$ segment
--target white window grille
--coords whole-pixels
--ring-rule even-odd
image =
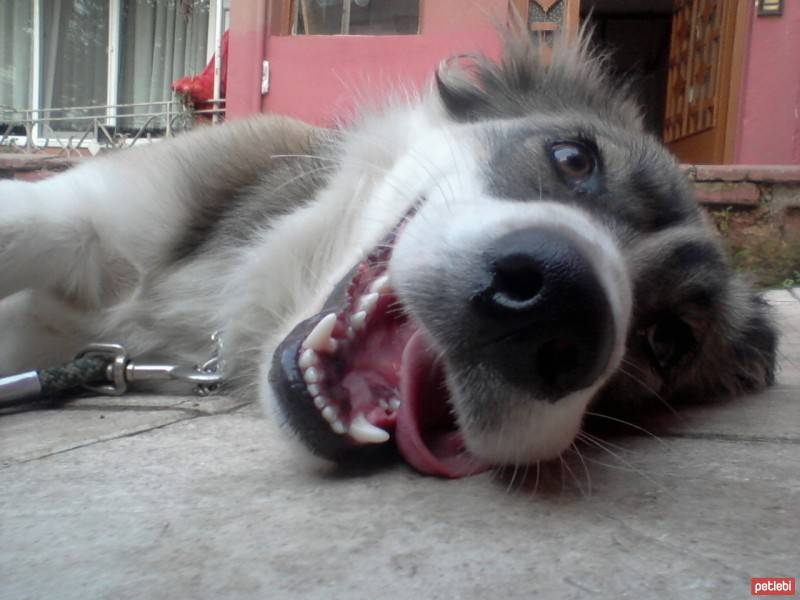
[[[139,140],[168,135],[189,127],[199,112],[215,122],[224,112],[224,100],[220,98],[220,61],[216,61],[214,95],[204,110],[195,110],[180,103],[169,88],[172,80],[201,72],[210,58],[219,52],[229,16],[229,0],[1,0],[0,5],[0,145],[14,144],[32,149],[48,146],[67,148],[129,145]]]

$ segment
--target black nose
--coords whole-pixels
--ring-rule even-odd
[[[505,235],[494,243],[487,254],[486,279],[490,282],[473,297],[472,302],[478,340],[474,340],[481,360],[490,363],[504,378],[527,389],[533,388],[546,398],[554,400],[593,383],[606,367],[614,344],[614,325],[609,301],[594,268],[582,249],[564,234],[545,228],[525,228]]]

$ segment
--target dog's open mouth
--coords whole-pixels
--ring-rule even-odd
[[[406,314],[389,282],[386,269],[398,230],[346,276],[336,287],[320,313],[298,324],[280,345],[274,355],[270,381],[289,424],[315,453],[338,461],[378,451],[393,438],[403,458],[412,466],[423,473],[453,478],[483,472],[488,467],[466,450],[448,402],[449,397],[443,368],[426,335]]]

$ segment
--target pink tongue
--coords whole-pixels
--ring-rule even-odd
[[[435,357],[429,348],[427,339],[421,331],[417,331],[408,342],[403,352],[400,387],[402,400],[397,416],[396,439],[400,453],[411,466],[423,473],[451,478],[457,478],[481,473],[489,468],[466,450],[460,433],[455,430],[443,386],[440,367],[436,366]]]

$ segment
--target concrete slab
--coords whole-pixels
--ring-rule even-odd
[[[684,417],[655,438],[644,435],[611,438],[540,471],[494,473],[457,481],[424,478],[397,463],[380,469],[340,471],[308,462],[263,419],[254,405],[239,407],[235,401],[153,396],[82,400],[66,409],[0,416],[0,599],[169,598],[426,598],[750,598],[750,577],[800,576],[800,382],[796,378],[800,352],[790,330],[800,330],[800,302],[787,291],[769,294],[787,335],[781,348],[783,366],[777,386],[766,393],[732,402],[682,409]]]
[[[643,597],[647,590],[659,590],[671,597],[711,598],[748,596],[750,576],[793,574],[797,566],[800,445],[787,443],[737,443],[713,440],[629,440],[612,455],[589,453],[591,496],[582,494],[566,469],[563,484],[557,472],[547,474],[535,494],[531,475],[526,482],[493,481],[489,475],[457,481],[422,478],[400,465],[376,473],[334,474],[300,468],[287,447],[271,438],[268,424],[243,413],[184,421],[168,427],[5,468],[1,495],[3,549],[0,555],[0,598],[21,598],[359,598],[518,598]],[[585,494],[588,485],[577,460],[570,467]]]
[[[17,413],[0,417],[0,466],[22,461],[33,460],[104,441],[118,438],[165,426],[190,417],[186,412],[171,410],[154,411],[72,410],[56,410]]]

